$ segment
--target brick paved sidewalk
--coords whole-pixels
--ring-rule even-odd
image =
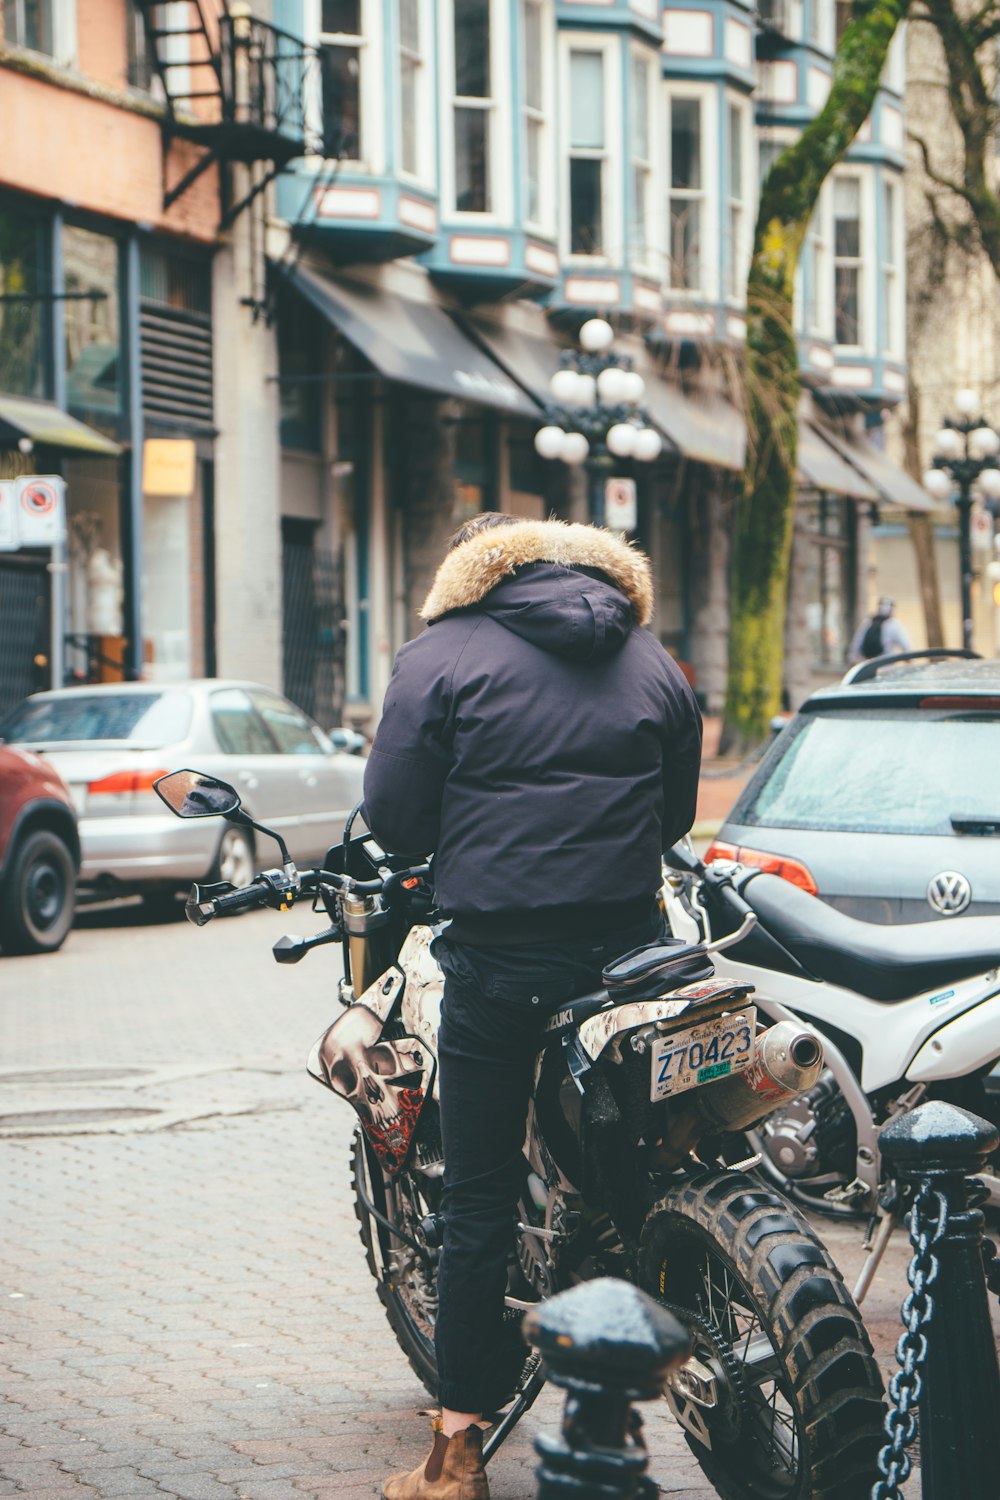
[[[27,1494],[34,1500],[168,1496],[183,1500],[300,1500],[305,1496],[371,1500],[388,1472],[413,1465],[426,1441],[425,1394],[399,1352],[383,1318],[357,1239],[347,1184],[348,1113],[317,1092],[297,1111],[144,1135],[8,1142],[0,1166],[0,1188],[5,1201],[2,1384],[6,1397],[0,1452],[0,1495]],[[494,1465],[491,1477],[496,1500],[533,1495],[532,1431],[558,1421],[559,1402],[548,1393]],[[662,1416],[652,1424],[657,1476],[665,1494],[705,1500],[712,1496],[672,1422]]]

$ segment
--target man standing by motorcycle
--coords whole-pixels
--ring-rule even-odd
[[[566,1001],[598,988],[605,964],[663,932],[657,904],[661,852],[689,831],[694,819],[701,750],[701,721],[695,698],[682,673],[646,627],[653,613],[652,577],[647,557],[613,534],[592,527],[485,513],[457,532],[421,612],[430,627],[399,651],[365,775],[365,818],[375,838],[394,852],[433,853],[437,904],[450,923],[433,948],[446,976],[439,1043],[441,1113],[445,1167],[436,1349],[441,1405],[430,1456],[414,1472],[387,1480],[384,1500],[487,1500],[480,1420],[506,1398],[504,1298],[533,1064],[548,1016]]]

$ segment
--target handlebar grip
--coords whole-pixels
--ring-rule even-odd
[[[250,886],[225,894],[214,899],[211,903],[216,915],[224,915],[246,910],[262,904],[267,895],[267,886],[255,883]]]

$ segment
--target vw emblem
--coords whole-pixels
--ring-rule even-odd
[[[948,916],[956,915],[966,910],[972,900],[972,891],[970,883],[964,875],[953,871],[944,871],[932,878],[927,889],[927,899],[930,906],[941,915]]]

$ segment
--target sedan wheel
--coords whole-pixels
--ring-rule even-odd
[[[244,887],[252,881],[256,872],[253,843],[249,835],[242,829],[230,827],[222,833],[212,879],[228,881],[235,887]]]
[[[75,871],[72,857],[64,842],[55,833],[41,830],[27,836],[16,848],[0,892],[0,946],[9,954],[52,952],[62,944],[72,924],[75,901]]]

